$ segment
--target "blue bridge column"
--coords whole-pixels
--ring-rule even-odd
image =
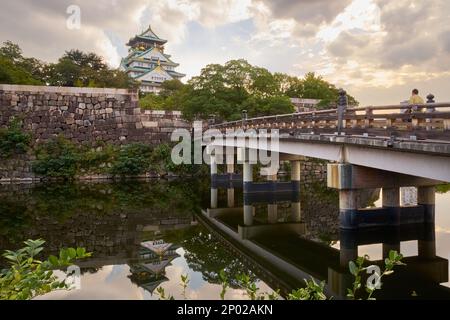
[[[235,205],[235,190],[231,183],[230,185],[227,189],[227,205],[229,208],[233,208]],[[231,176],[234,174],[234,169],[235,171],[234,164],[227,164],[227,174]]]

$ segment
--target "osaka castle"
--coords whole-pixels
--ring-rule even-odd
[[[131,39],[126,46],[130,46],[128,56],[121,61],[121,70],[123,70],[131,77],[141,83],[140,88],[141,92],[148,93],[159,93],[161,89],[161,85],[164,81],[183,78],[185,75],[174,70],[180,65],[171,60],[171,56],[164,52],[164,46],[168,41],[158,37],[149,26],[147,30]]]

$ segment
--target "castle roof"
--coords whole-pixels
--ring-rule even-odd
[[[167,43],[167,40],[162,39],[155,34],[151,28],[151,26],[149,26],[145,31],[131,39],[130,40],[127,45],[129,46],[133,46],[138,43],[141,42],[156,43],[163,44]]]

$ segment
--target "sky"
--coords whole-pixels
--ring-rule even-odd
[[[66,50],[75,48],[98,53],[113,67],[118,66],[121,57],[127,54],[126,42],[151,24],[153,31],[161,37],[168,40],[166,51],[180,66],[177,71],[188,74],[184,81],[197,74],[209,63],[223,63],[229,60],[241,58],[274,72],[282,72],[301,77],[308,72],[315,72],[339,87],[343,87],[360,101],[361,105],[378,105],[396,103],[408,99],[413,88],[418,88],[423,96],[433,92],[437,102],[450,102],[450,10],[450,0],[264,0],[78,0],[0,0],[0,42],[10,40],[19,44],[26,55],[52,62],[57,60]]]

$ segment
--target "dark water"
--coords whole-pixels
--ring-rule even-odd
[[[367,235],[341,234],[338,227],[338,200],[336,192],[319,183],[302,187],[300,204],[284,199],[255,199],[254,204],[253,228],[247,230],[253,235],[247,240],[242,239],[239,225],[243,225],[242,192],[238,190],[219,189],[216,214],[213,220],[201,213],[211,207],[209,182],[200,180],[139,182],[45,185],[0,185],[0,250],[19,248],[22,240],[41,238],[47,240],[45,254],[56,253],[60,247],[84,247],[93,252],[93,258],[79,263],[82,273],[80,290],[55,292],[41,298],[76,299],[159,299],[155,289],[160,286],[176,298],[183,298],[180,285],[180,277],[187,274],[190,280],[187,290],[187,299],[218,299],[221,289],[218,273],[224,268],[231,280],[241,273],[249,274],[264,292],[279,289],[284,293],[300,286],[305,278],[313,277],[320,281],[327,281],[327,293],[339,298],[351,278],[342,260],[343,256],[339,251],[343,243],[359,242],[358,255],[369,254],[373,261],[382,259],[382,243],[390,239],[389,231]],[[387,280],[379,298],[410,298],[413,292],[422,298],[450,298],[448,283],[448,262],[450,247],[450,193],[437,195],[435,228],[417,226],[401,231],[401,250],[408,260],[408,265]],[[418,244],[435,236],[437,257],[418,257]],[[160,257],[141,246],[141,242],[159,240],[173,245]],[[244,293],[233,280],[226,299],[245,299]],[[379,204],[376,195],[366,202]],[[364,241],[377,244],[364,245]]]

